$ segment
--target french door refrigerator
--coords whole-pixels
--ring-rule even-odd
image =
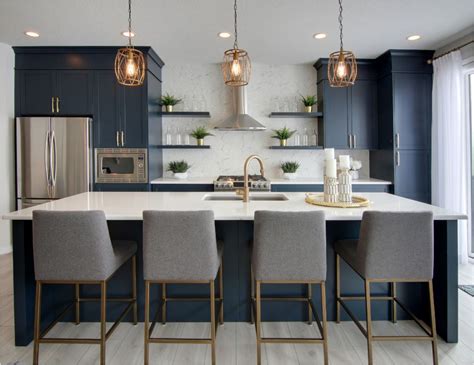
[[[91,190],[92,182],[91,119],[84,117],[22,117],[16,119],[16,144],[17,194],[17,208],[21,209]]]

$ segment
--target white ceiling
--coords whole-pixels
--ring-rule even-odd
[[[474,24],[474,0],[344,0],[344,45],[362,59],[377,56],[388,49],[435,49],[442,45],[448,37]],[[339,48],[338,31],[338,0],[239,0],[239,45],[248,51],[253,62],[273,64],[287,64],[310,63]],[[20,46],[73,45],[123,45],[127,40],[119,34],[127,28],[127,0],[0,0],[0,42]],[[233,31],[233,0],[133,0],[132,5],[134,30],[137,35],[134,39],[135,45],[151,45],[166,63],[197,63],[220,62],[224,50],[232,47],[233,38],[224,40],[217,37],[219,31]],[[27,29],[40,32],[40,38],[35,39],[27,37],[23,34]],[[316,32],[328,33],[327,39],[317,41],[311,37]],[[406,37],[413,34],[422,34],[422,39],[415,42],[407,42]]]

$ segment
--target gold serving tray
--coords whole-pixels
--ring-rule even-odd
[[[321,206],[329,207],[344,208],[356,208],[365,207],[369,206],[370,201],[366,198],[361,196],[352,196],[352,202],[324,202],[324,194],[322,193],[315,194],[311,193],[307,193],[306,196],[305,201],[310,204]]]

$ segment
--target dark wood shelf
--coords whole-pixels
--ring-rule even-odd
[[[324,113],[320,112],[310,112],[312,113],[304,112],[271,112],[269,116],[271,118],[322,118]]]
[[[210,145],[204,145],[200,146],[196,145],[153,145],[150,147],[158,149],[210,149]]]
[[[203,112],[197,111],[188,111],[190,112],[184,111],[177,111],[175,112],[159,112],[158,114],[165,117],[175,117],[204,118],[209,118],[211,117],[210,112],[202,111]]]
[[[287,150],[319,150],[324,148],[321,146],[271,146],[268,148],[272,149]]]

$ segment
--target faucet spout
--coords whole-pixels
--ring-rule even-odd
[[[244,165],[244,182],[243,197],[243,201],[244,203],[249,201],[249,193],[250,189],[249,184],[249,178],[248,169],[249,165],[252,160],[257,160],[260,166],[260,172],[263,178],[264,176],[264,165],[263,160],[260,156],[256,155],[251,155],[245,160]]]

